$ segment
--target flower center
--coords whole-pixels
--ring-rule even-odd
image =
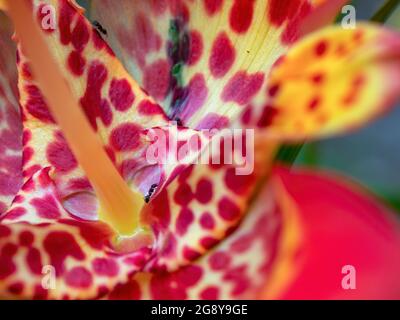
[[[61,71],[52,56],[26,2],[24,1],[6,0],[7,9],[15,27],[19,40],[22,45],[24,53],[28,58],[40,88],[48,104],[49,108],[61,129],[72,151],[93,187],[99,200],[100,206],[100,219],[113,227],[119,235],[126,236],[134,235],[142,230],[139,219],[141,210],[145,204],[142,194],[132,191],[122,178],[112,162],[107,155],[99,138],[91,127],[77,101],[74,100],[69,87],[62,75]]]

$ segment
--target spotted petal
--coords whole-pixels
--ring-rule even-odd
[[[245,131],[234,134],[228,133],[214,136],[209,150],[210,158],[205,158],[207,164],[199,163],[186,169],[151,202],[145,213],[156,230],[157,238],[156,249],[146,269],[153,271],[167,270],[172,271],[195,260],[223,240],[236,227],[248,210],[249,202],[254,191],[260,182],[268,173],[277,145],[257,136],[253,142],[250,134]],[[231,149],[230,143],[236,146],[235,150]],[[265,150],[262,152],[253,152],[256,150]],[[240,143],[243,148],[239,148]]]
[[[324,1],[297,0],[293,1],[260,0],[176,1],[163,0],[149,1],[117,1],[102,0],[92,2],[91,16],[100,22],[106,30],[111,44],[130,72],[139,82],[164,108],[169,116],[178,118],[187,126],[193,128],[226,127],[231,119],[236,117],[247,105],[251,104],[255,107],[264,102],[266,87],[265,81],[270,69],[273,64],[299,36],[301,23]],[[337,11],[338,4],[344,1],[330,0],[334,5],[326,8],[326,13],[323,23],[331,22]]]
[[[358,24],[356,29],[347,29],[337,26],[332,26],[305,38],[293,47],[273,70],[268,80],[270,97],[261,114],[254,122],[265,128],[272,137],[296,140],[325,136],[344,132],[366,124],[389,109],[400,96],[400,34],[370,24]]]
[[[272,264],[275,259],[282,234],[282,216],[280,211],[276,209],[272,196],[271,189],[266,188],[262,193],[259,199],[241,224],[220,244],[191,264],[171,273],[137,273],[130,282],[118,286],[106,297],[110,299],[165,299],[169,300],[180,299],[248,299],[255,298],[263,286],[264,281],[268,280]]]
[[[105,224],[94,222],[82,222],[71,220],[58,220],[57,223],[35,225],[18,223],[0,225],[0,297],[5,298],[63,299],[93,299],[106,293],[115,287],[117,283],[127,281],[129,275],[142,268],[148,251],[144,250],[124,255],[116,254],[110,242],[111,231]]]

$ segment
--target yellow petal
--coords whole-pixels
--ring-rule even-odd
[[[296,140],[330,135],[343,132],[364,125],[386,111],[392,106],[400,94],[400,35],[386,29],[367,24],[359,24],[355,30],[347,30],[337,26],[330,27],[307,37],[292,48],[272,72],[269,79],[269,92],[270,98],[262,114],[258,120],[258,125],[266,128],[270,135],[278,138]]]

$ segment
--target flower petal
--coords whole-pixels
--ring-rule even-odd
[[[12,30],[11,26],[5,15],[0,12],[0,44],[1,48],[0,57],[0,215],[5,211],[18,191],[22,183],[22,129],[20,121],[17,87],[17,76],[16,69],[12,67],[15,66],[15,46],[11,40]]]
[[[315,173],[309,170],[289,170],[281,168],[275,171],[275,187],[280,199],[294,204],[292,211],[297,218],[301,227],[301,240],[296,251],[281,253],[287,257],[282,264],[277,261],[274,268],[278,277],[275,282],[267,282],[261,298],[306,299],[396,299],[400,297],[400,283],[398,275],[400,264],[400,224],[392,211],[377,201],[365,190],[356,184],[330,174]],[[349,270],[353,270],[355,289],[348,289]],[[284,281],[287,275],[280,270],[296,270],[290,281]]]
[[[202,162],[191,166],[186,169],[151,202],[144,215],[150,220],[157,237],[154,253],[151,260],[146,266],[146,270],[153,271],[167,270],[172,271],[195,260],[208,251],[226,237],[239,223],[247,211],[251,196],[260,182],[268,174],[276,149],[276,144],[256,136],[254,142],[248,132],[224,130],[220,135],[213,136],[211,146],[205,151],[209,151],[206,164]],[[243,148],[239,148],[239,140]],[[256,153],[255,150],[264,150]]]
[[[169,300],[180,299],[250,299],[255,298],[261,289],[265,280],[269,278],[269,273],[274,260],[282,232],[282,217],[279,210],[275,208],[270,188],[265,188],[257,201],[237,229],[230,234],[224,241],[191,264],[171,273],[137,273],[130,282],[118,286],[106,297],[110,299],[165,299]]]
[[[111,248],[109,240],[112,232],[106,225],[99,223],[88,223],[69,220],[64,221],[60,220],[53,224],[41,224],[37,225],[21,224],[0,225],[0,260],[1,264],[0,273],[0,297],[5,298],[65,299],[92,299],[105,294],[119,282],[127,280],[129,275],[142,267],[142,263],[146,258],[148,251],[137,251],[130,255],[117,255]]]
[[[97,222],[85,222],[74,219],[65,211],[57,196],[55,188],[48,175],[48,169],[38,174],[24,186],[26,192],[24,197],[21,193],[9,211],[5,214],[0,226],[0,297],[5,298],[64,299],[92,299],[105,294],[112,289],[120,282],[126,281],[132,273],[142,269],[144,263],[148,258],[150,251],[145,245],[129,253],[116,251],[112,242],[116,235],[107,225]]]
[[[373,25],[359,24],[356,29],[344,29],[338,26],[330,27],[315,33],[305,38],[292,48],[272,72],[268,81],[270,98],[258,120],[258,125],[267,129],[270,135],[278,138],[296,140],[319,137],[343,132],[364,125],[393,106],[400,93],[400,34]]]
[[[302,20],[311,14],[316,6],[324,1],[311,1],[303,0],[289,1],[275,0],[265,1],[241,0],[229,1],[225,0],[211,1],[171,1],[167,0],[147,1],[114,1],[105,0],[92,2],[91,16],[100,22],[106,30],[112,47],[121,58],[130,72],[139,82],[164,108],[169,116],[178,118],[187,126],[193,128],[203,127],[214,128],[236,117],[247,105],[262,103],[265,99],[266,85],[264,81],[272,65],[298,37]]]

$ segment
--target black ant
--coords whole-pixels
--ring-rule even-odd
[[[107,30],[96,20],[95,19],[92,23],[93,26],[101,33],[106,36],[107,36]]]
[[[154,193],[158,185],[156,184],[152,184],[147,194],[144,198],[144,199],[147,204],[149,202],[151,197]]]

